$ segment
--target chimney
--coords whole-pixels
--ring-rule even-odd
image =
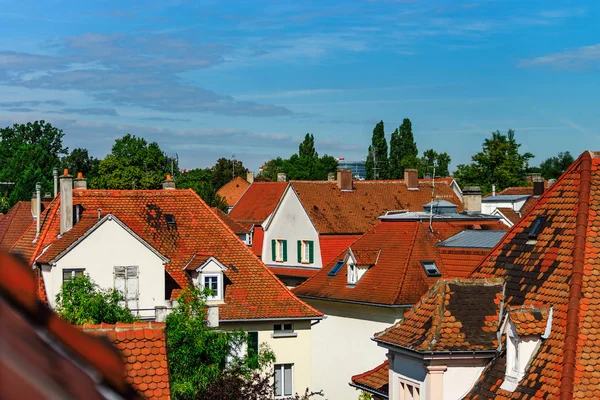
[[[167,309],[167,307],[163,306],[155,306],[155,321],[158,322],[165,322],[167,314],[168,314]]]
[[[540,175],[539,177],[535,176],[537,177],[533,177],[533,195],[537,197],[541,196],[544,193],[545,189],[545,184],[543,179]]]
[[[404,180],[408,190],[419,190],[418,183],[418,170],[416,169],[405,169],[404,172]]]
[[[496,185],[494,184],[492,184],[492,196],[496,196]]]
[[[326,180],[331,181],[336,181],[336,174],[332,172],[328,173],[328,179]]]
[[[35,212],[36,218],[36,238],[39,236],[41,224],[41,183],[37,182],[35,187],[36,189],[36,214]]]
[[[247,183],[248,181],[251,185],[254,181],[254,173],[250,172],[247,173],[247,179],[246,177]]]
[[[481,190],[479,186],[470,186],[463,188],[463,205],[464,211],[468,214],[477,214],[481,213],[482,195]]]
[[[287,181],[286,174],[284,173],[277,173],[277,181],[279,182],[283,182]]]
[[[215,327],[215,328],[219,326],[219,309],[218,305],[208,305],[207,308],[208,308],[207,317],[207,325],[210,327]]]
[[[166,177],[165,181],[163,182],[162,187],[165,190],[172,190],[176,189],[176,185],[172,178],[170,174],[167,174]]]
[[[73,178],[69,173],[68,169],[65,169],[63,175],[60,176],[60,234],[62,235],[71,229],[73,225]]]
[[[73,180],[73,189],[87,189],[87,179],[83,177],[83,176],[82,172],[78,172],[77,178]]]
[[[343,191],[352,191],[353,189],[352,171],[349,169],[338,169],[337,172],[337,184],[339,189]]]
[[[53,168],[54,192],[54,197],[55,199],[58,193],[58,178],[59,174],[58,172],[58,168],[54,167],[56,168]]]

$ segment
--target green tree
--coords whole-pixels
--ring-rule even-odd
[[[205,169],[197,168],[199,169],[194,169],[183,172],[176,178],[176,184],[178,189],[186,189],[190,188],[196,192],[206,203],[212,207],[216,207],[224,211],[227,211],[227,204],[224,198],[223,198],[217,194],[212,182],[213,173],[211,169]]]
[[[53,192],[53,181],[52,170],[60,165],[60,157],[68,151],[63,146],[62,140],[64,135],[61,130],[42,120],[23,124],[18,124],[0,129],[0,182],[9,182],[14,184],[0,184],[0,198],[5,198],[2,206],[0,203],[0,212],[5,211],[20,200],[30,200],[35,188],[36,183],[40,182],[42,186],[42,192]]]
[[[535,156],[528,152],[522,154],[518,152],[521,145],[515,141],[515,134],[513,130],[509,130],[506,136],[497,131],[493,133],[491,138],[485,139],[481,151],[472,156],[472,163],[458,165],[454,175],[461,187],[475,185],[480,186],[484,193],[490,193],[492,184],[496,185],[498,192],[510,186],[524,186],[526,183],[526,176],[530,160]]]
[[[402,178],[403,174],[402,172],[401,158],[402,150],[401,152],[400,143],[399,131],[397,127],[391,135],[390,143],[389,166],[389,175],[391,179],[395,179]]]
[[[249,170],[243,166],[243,162],[238,160],[234,160],[223,158],[219,158],[216,163],[212,168],[212,181],[213,187],[217,190],[233,179],[238,176],[242,177],[245,179]]]
[[[249,337],[244,331],[225,331],[212,328],[207,325],[205,296],[209,293],[195,288],[186,288],[178,299],[178,304],[168,316],[166,321],[167,337],[167,346],[172,395],[175,400],[214,398],[231,399],[238,398],[259,399],[272,397],[269,373],[275,360],[273,352],[264,344],[259,347],[258,353],[250,351],[240,356],[242,345],[249,342]],[[265,397],[258,397],[261,392]],[[216,392],[220,395],[215,397]]]
[[[123,322],[130,323],[136,320],[127,307],[121,305],[125,300],[122,294],[115,289],[101,289],[87,276],[76,277],[64,283],[60,292],[56,297],[57,311],[60,316],[71,324],[80,325],[85,323],[98,324],[103,322],[113,324],[117,322]]]
[[[384,130],[384,124],[381,120],[375,127],[373,131],[372,140],[368,153],[366,161],[366,173],[367,179],[388,179],[388,148]],[[374,173],[376,167],[377,174]]]
[[[101,160],[90,156],[87,149],[81,148],[76,148],[69,154],[61,159],[61,169],[68,169],[73,176],[79,172],[82,172],[83,176],[87,178],[89,187],[95,187],[93,183],[97,180],[99,168]]]
[[[424,151],[422,157],[418,161],[419,177],[424,177],[424,175],[431,175],[433,172],[433,168],[434,162],[436,163],[435,174],[436,177],[447,177],[450,175],[449,170],[449,166],[451,162],[451,158],[446,152],[438,153],[432,149],[427,149],[429,150]]]
[[[541,163],[539,168],[542,175],[544,179],[556,179],[575,161],[573,157],[568,150],[565,152],[560,152],[557,156],[548,158]]]
[[[404,173],[404,169],[411,168],[418,168],[418,151],[412,130],[412,125],[410,119],[405,118],[399,128],[400,168],[398,177],[403,177]]]
[[[99,165],[97,185],[102,188],[115,189],[159,189],[167,173],[171,174],[171,159],[167,158],[156,142],[148,143],[145,139],[128,134],[116,140],[111,152]],[[178,171],[177,164],[173,170]]]

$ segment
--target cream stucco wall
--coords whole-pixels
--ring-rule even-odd
[[[114,288],[113,270],[115,266],[138,266],[139,274],[139,296],[138,309],[153,309],[157,306],[164,306],[171,307],[170,302],[165,299],[165,269],[162,259],[113,220],[107,220],[69,252],[53,266],[46,265],[42,266],[42,273],[51,307],[55,307],[55,298],[61,289],[63,269],[80,268],[85,268],[85,273],[102,288]],[[146,311],[141,316],[154,316],[154,311]]]
[[[268,344],[276,356],[276,364],[293,364],[293,393],[303,394],[306,388],[312,388],[312,340],[311,321],[300,320],[302,321],[245,322],[247,323],[228,323],[222,321],[220,327],[225,330],[229,330],[242,329],[247,332],[258,332],[258,340],[259,344],[264,343]],[[273,337],[274,323],[293,323],[294,331],[298,336],[293,337]]]
[[[332,400],[357,399],[359,392],[348,384],[352,376],[367,371],[382,363],[386,358],[386,350],[377,346],[371,339],[375,333],[383,330],[401,318],[405,309],[394,309],[320,300],[303,299],[311,305],[326,314],[326,319],[313,326],[312,332],[313,340],[313,358],[312,362],[313,368],[312,390],[323,390],[326,398]]]
[[[264,236],[262,252],[262,259],[264,263],[268,265],[291,266],[302,266],[307,267],[322,268],[322,262],[320,249],[319,236],[316,230],[293,189],[288,187],[278,207],[272,216],[269,222],[264,231]],[[297,255],[297,240],[310,240],[314,242],[314,263],[299,263]],[[273,260],[272,253],[272,239],[282,239],[287,240],[287,262],[281,262]]]

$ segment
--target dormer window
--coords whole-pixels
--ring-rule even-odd
[[[208,289],[209,293],[206,298],[207,301],[223,301],[225,296],[225,279],[224,272],[228,270],[227,268],[214,257],[196,253],[184,268],[186,270],[190,273],[193,280],[203,289]]]
[[[421,263],[428,277],[437,277],[441,276],[441,274],[434,260],[422,260]]]
[[[348,263],[348,284],[352,285],[356,284],[357,280],[357,265],[350,261]]]
[[[207,295],[207,300],[218,300],[222,299],[222,295],[220,292],[221,283],[220,282],[221,276],[217,274],[203,274],[203,287],[210,290],[211,294]]]

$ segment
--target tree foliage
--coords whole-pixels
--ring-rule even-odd
[[[274,353],[265,345],[261,345],[258,355],[250,351],[240,356],[242,345],[249,342],[248,335],[241,331],[228,332],[208,327],[206,320],[206,306],[205,299],[207,292],[194,288],[186,288],[178,299],[178,303],[166,320],[167,344],[172,395],[177,400],[218,398],[223,399],[260,399],[272,397],[269,373],[275,360]]]
[[[417,147],[412,130],[412,124],[409,118],[404,118],[402,125],[393,132],[390,145],[389,177],[395,179],[404,177],[404,169],[411,168],[419,168],[418,150]]]
[[[330,172],[335,172],[338,166],[338,162],[334,157],[327,155],[319,156],[316,150],[314,135],[307,133],[302,143],[300,143],[298,153],[294,154],[288,159],[277,158],[269,161],[264,164],[258,177],[276,180],[278,172],[284,172],[288,180],[326,180]]]
[[[64,283],[60,292],[56,297],[57,311],[60,316],[71,324],[80,325],[85,323],[98,324],[103,322],[113,324],[117,322],[121,322],[130,323],[136,320],[127,307],[121,305],[125,300],[122,294],[115,289],[101,289],[87,276],[76,277]]]
[[[556,179],[575,161],[573,157],[568,150],[565,152],[560,152],[557,156],[548,158],[541,163],[539,168],[542,175],[544,179]]]
[[[182,189],[186,189],[190,188],[196,192],[206,203],[212,207],[216,207],[224,211],[227,211],[227,204],[224,198],[223,198],[217,194],[212,182],[213,173],[211,169],[203,169],[199,168],[182,172],[176,179],[177,188]]]
[[[367,179],[388,179],[388,147],[384,130],[384,122],[380,121],[376,125],[373,131],[372,140],[368,153],[365,166],[366,168],[366,175]],[[375,167],[377,171],[377,175],[375,177]]]
[[[499,191],[511,186],[524,186],[526,183],[526,175],[530,159],[534,157],[531,153],[527,152],[523,154],[519,153],[520,144],[515,140],[515,134],[513,130],[509,130],[505,136],[498,131],[493,132],[491,138],[485,139],[481,151],[472,156],[472,163],[458,165],[454,175],[461,187],[472,185],[480,186],[484,193],[490,193],[492,185],[494,183]]]
[[[111,152],[99,163],[98,180],[98,186],[102,188],[115,189],[159,189],[167,173],[171,173],[172,160],[166,157],[156,142],[148,143],[145,139],[128,133],[124,136],[116,140]],[[176,163],[173,170],[178,171]]]
[[[429,149],[424,151],[422,157],[418,161],[419,177],[423,177],[426,175],[432,175],[434,162],[436,163],[435,174],[436,177],[447,177],[450,175],[449,170],[449,166],[451,162],[451,157],[446,153],[437,153],[434,149]]]
[[[217,190],[236,177],[242,177],[245,179],[249,170],[243,166],[242,161],[223,158],[219,158],[216,163],[212,168],[212,184],[215,190]]]
[[[88,183],[88,187],[93,188],[98,178],[99,167],[101,160],[90,156],[87,149],[81,148],[77,148],[73,150],[66,156],[61,159],[61,170],[68,169],[72,175],[82,172],[83,176],[87,178]]]
[[[36,183],[40,182],[42,186],[42,192],[52,192],[53,186],[52,169],[60,165],[60,157],[66,153],[67,149],[62,146],[63,132],[43,120],[22,124],[18,124],[0,129],[0,182],[11,182],[15,185],[0,185],[0,198],[5,199],[0,202],[0,212],[5,211],[17,202],[23,200],[30,200],[35,188]]]

